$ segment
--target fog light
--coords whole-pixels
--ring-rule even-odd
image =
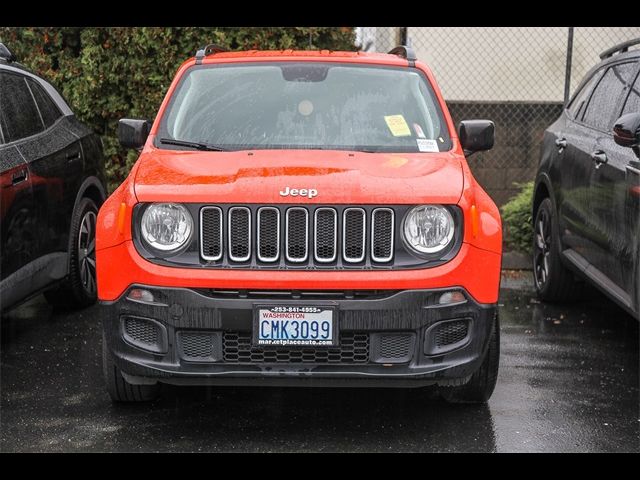
[[[145,289],[133,288],[129,293],[126,298],[133,301],[148,303],[154,303],[155,301],[154,295],[149,291]]]
[[[438,304],[443,305],[462,303],[466,302],[466,299],[462,292],[458,291],[449,291],[440,295],[438,302]]]

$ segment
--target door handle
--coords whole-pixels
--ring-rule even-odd
[[[18,172],[17,172],[12,175],[12,185],[16,185],[23,182],[27,180],[28,175],[26,169],[25,169]]]
[[[597,150],[591,153],[591,157],[595,163],[595,169],[599,169],[601,165],[605,164],[609,161],[608,160],[606,153],[600,150]]]
[[[76,152],[68,153],[65,156],[65,157],[68,161],[72,161],[80,158],[80,152],[78,151],[74,151]]]
[[[556,139],[555,142],[556,145],[559,149],[559,153],[563,153],[562,152],[567,146],[567,142],[565,138],[564,137],[562,138]]]

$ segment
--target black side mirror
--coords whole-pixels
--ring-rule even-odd
[[[640,158],[640,113],[630,113],[622,116],[614,123],[613,131],[614,141],[620,146],[632,148],[635,154]]]
[[[465,120],[460,122],[458,132],[461,144],[466,156],[475,152],[489,150],[494,146],[494,133],[495,129],[493,121],[487,120]]]
[[[118,138],[121,145],[126,148],[132,148],[137,149],[143,147],[149,134],[152,124],[151,120],[135,119],[120,119],[118,125]]]

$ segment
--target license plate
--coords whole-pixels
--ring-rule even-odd
[[[322,306],[256,306],[255,311],[254,332],[253,337],[255,346],[311,346],[316,347],[333,346],[337,345],[337,333],[334,321],[334,308]]]

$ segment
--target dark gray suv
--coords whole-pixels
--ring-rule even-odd
[[[0,275],[0,309],[4,311],[37,293],[44,292],[47,299],[55,305],[85,306],[96,300],[95,262],[95,225],[98,209],[106,197],[104,162],[100,139],[76,118],[66,102],[54,87],[16,62],[10,51],[0,42]]]
[[[581,280],[586,280],[600,289],[635,317],[639,316],[640,304],[640,49],[631,49],[640,44],[640,39],[635,39],[609,49],[601,54],[601,62],[589,71],[559,118],[545,131],[541,159],[536,179],[533,206],[534,235],[533,256],[535,284],[540,298],[550,301],[562,301],[576,298],[584,284]]]

